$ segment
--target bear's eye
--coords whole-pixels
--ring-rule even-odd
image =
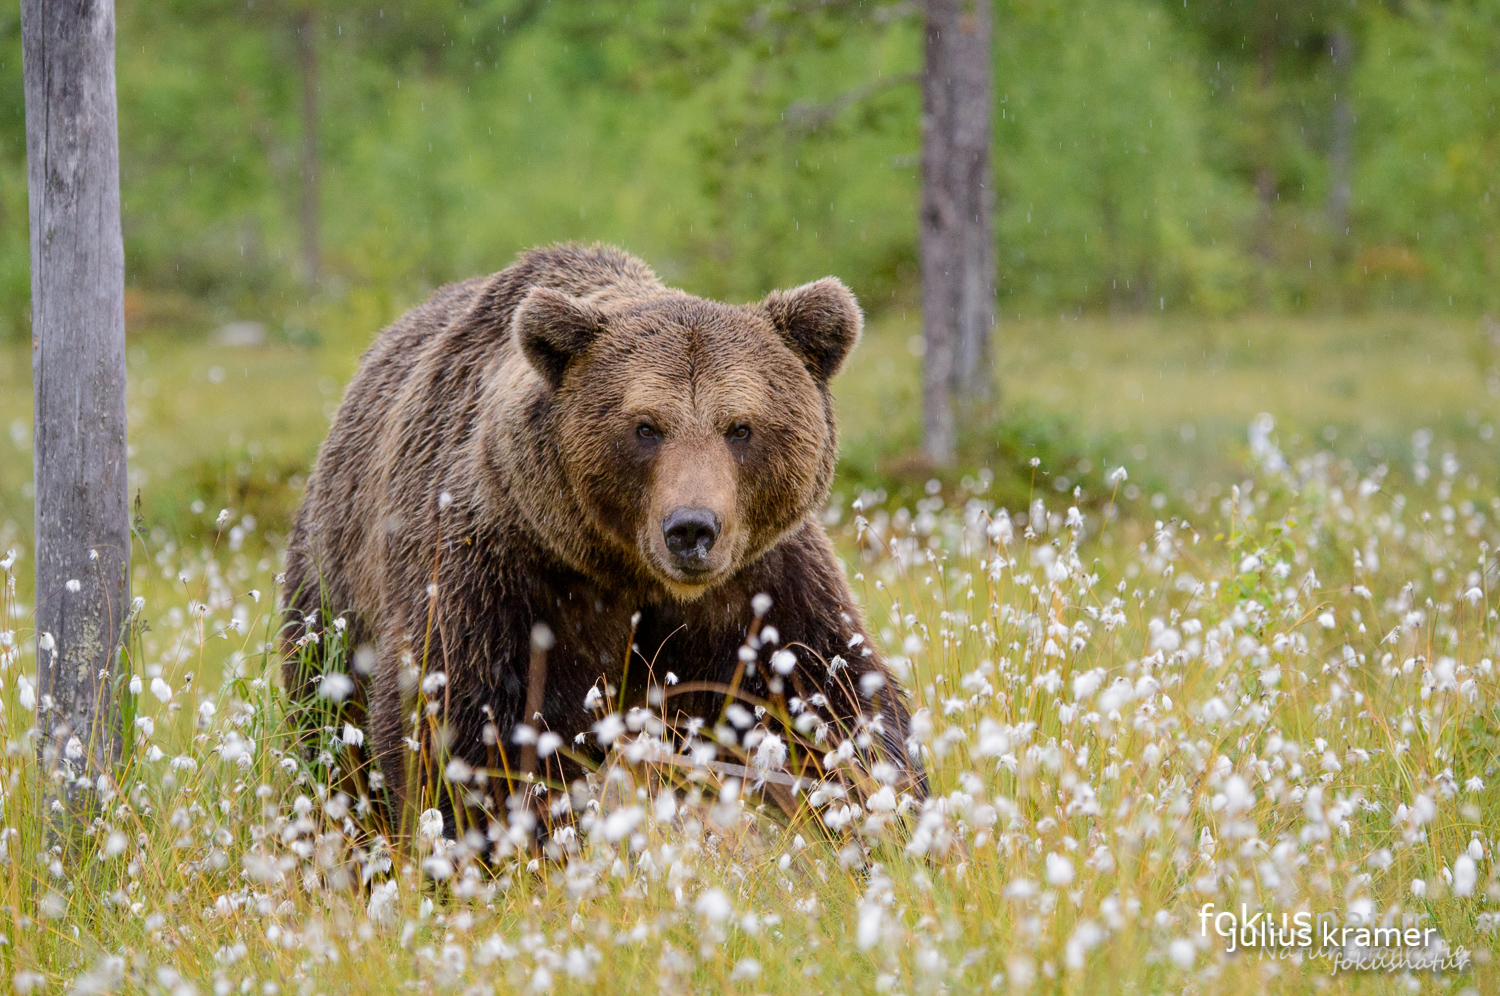
[[[737,441],[742,441],[749,438],[751,434],[751,430],[749,426],[745,424],[737,424],[730,429],[727,434],[729,439]]]
[[[638,425],[636,431],[639,438],[646,439],[652,439],[657,438],[657,431],[652,425],[643,422]]]

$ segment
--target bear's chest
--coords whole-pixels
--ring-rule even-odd
[[[571,583],[547,587],[533,606],[535,621],[545,624],[556,644],[548,655],[566,661],[570,666],[614,678],[622,669],[630,643],[633,603],[617,593],[606,591],[581,579],[570,579]]]

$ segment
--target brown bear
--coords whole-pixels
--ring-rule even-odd
[[[738,307],[667,288],[643,262],[612,247],[564,245],[529,251],[500,273],[444,287],[379,335],[346,392],[306,487],[287,555],[285,645],[317,648],[320,612],[342,617],[359,662],[354,679],[387,787],[404,800],[411,744],[422,739],[415,706],[419,683],[442,705],[443,748],[476,768],[495,765],[498,738],[506,772],[519,771],[527,726],[561,736],[567,750],[600,751],[591,730],[601,714],[596,688],[621,691],[628,706],[648,700],[668,720],[697,716],[727,740],[764,726],[804,741],[815,764],[848,739],[866,770],[920,795],[926,783],[907,746],[909,712],[874,646],[817,514],[826,500],[838,448],[829,382],[861,335],[862,315],[850,290],[830,277]],[[305,652],[289,655],[285,679],[295,698],[314,689]],[[726,709],[739,723],[719,724],[727,689],[764,710]],[[532,657],[545,650],[545,681],[534,689]],[[540,716],[526,715],[528,693],[540,698]],[[795,733],[776,724],[795,715]]]

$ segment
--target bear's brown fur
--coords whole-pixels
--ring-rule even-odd
[[[718,717],[722,701],[710,689],[730,685],[754,621],[753,596],[770,595],[765,619],[798,658],[784,693],[812,703],[828,750],[847,735],[889,760],[918,793],[924,780],[907,752],[908,713],[872,643],[816,512],[826,499],[838,445],[828,385],[859,337],[862,319],[853,295],[832,277],[740,307],[721,304],[666,287],[642,261],[612,248],[564,246],[529,251],[501,273],[446,286],[379,335],[348,388],[307,487],[291,539],[286,580],[289,647],[326,611],[346,617],[351,645],[373,648],[373,666],[355,677],[387,784],[401,798],[418,670],[447,672],[443,699],[449,752],[476,766],[486,764],[485,725],[494,721],[513,772],[519,755],[511,731],[525,720],[572,740],[596,721],[584,698],[600,678],[639,701],[670,672],[692,693],[668,698],[668,714]],[[524,716],[534,628],[542,622],[552,634],[540,720]],[[762,701],[781,701],[767,642],[747,668],[739,688]],[[313,679],[293,659],[285,671],[293,694],[307,692]]]

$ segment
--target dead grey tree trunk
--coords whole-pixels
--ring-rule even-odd
[[[320,274],[320,204],[318,146],[318,67],[314,17],[311,11],[305,8],[298,12],[295,23],[301,88],[301,193],[300,216],[304,277],[308,283],[316,283]]]
[[[995,318],[995,249],[993,231],[994,198],[991,157],[993,95],[991,57],[992,0],[927,0],[923,101],[921,242],[924,361],[923,394],[924,451],[935,464],[948,464],[955,455],[957,427],[993,400],[992,341]]]
[[[21,0],[29,199],[33,338],[35,526],[38,653],[38,725],[43,734],[42,756],[49,769],[66,772],[58,797],[76,819],[94,796],[90,783],[111,772],[120,747],[113,693],[123,625],[129,609],[128,580],[130,529],[127,487],[123,259],[120,215],[113,0]]]
[[[1335,90],[1329,153],[1329,184],[1328,221],[1337,256],[1343,257],[1348,243],[1348,210],[1352,196],[1351,173],[1354,118],[1350,82],[1354,40],[1347,25],[1339,24],[1333,31],[1330,52],[1335,79]]]

